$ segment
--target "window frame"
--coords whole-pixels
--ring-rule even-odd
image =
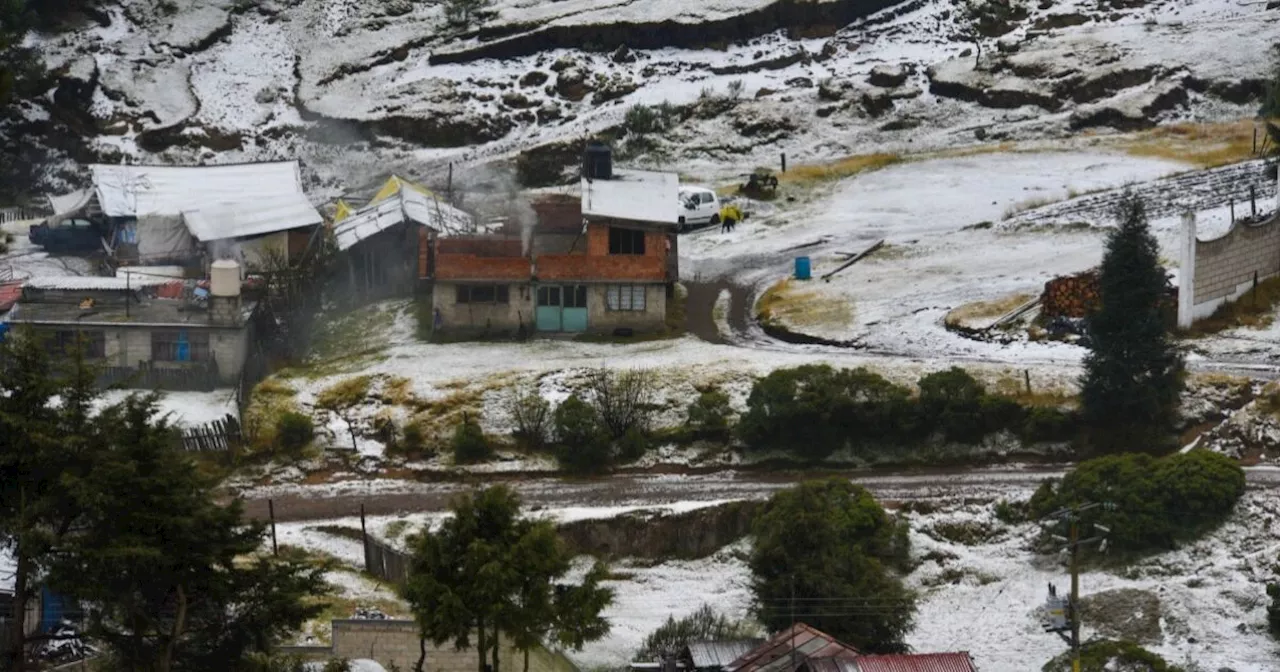
[[[606,286],[605,297],[606,310],[613,312],[645,312],[647,308],[647,286],[640,284],[610,284]]]
[[[56,357],[72,354],[80,339],[83,338],[86,346],[83,355],[86,359],[105,359],[105,331],[94,329],[59,329],[52,332],[46,345],[46,350]]]
[[[608,230],[609,242],[609,255],[626,255],[643,256],[646,252],[646,236],[644,230],[622,228],[610,226]]]
[[[508,284],[478,283],[460,283],[455,286],[455,304],[470,305],[476,304],[481,305],[487,305],[510,304],[510,289]],[[475,294],[479,289],[483,298],[476,298]]]
[[[211,335],[207,329],[154,329],[150,332],[151,346],[151,361],[156,362],[193,363],[203,363],[212,361]],[[184,360],[177,357],[178,345],[181,341],[185,331],[189,357]]]

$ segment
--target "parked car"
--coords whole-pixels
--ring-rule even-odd
[[[678,230],[682,231],[709,225],[714,226],[719,224],[721,220],[721,206],[719,198],[713,190],[700,187],[682,187],[679,192],[679,196],[683,209],[679,221]]]
[[[42,247],[50,253],[64,253],[91,252],[102,248],[101,233],[89,220],[79,219],[65,219],[52,226],[46,221],[31,227],[28,236],[31,242]]]

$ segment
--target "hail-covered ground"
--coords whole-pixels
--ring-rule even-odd
[[[474,163],[617,126],[633,104],[693,105],[702,97],[732,97],[732,103],[686,117],[659,140],[664,150],[637,159],[709,179],[735,176],[788,153],[793,164],[873,151],[904,152],[966,145],[985,139],[1056,140],[1075,132],[1143,128],[1158,122],[1238,119],[1255,112],[1280,14],[1263,4],[1216,0],[1155,0],[1104,4],[1075,0],[1042,1],[976,45],[967,38],[959,6],[945,0],[894,2],[867,17],[846,0],[823,0],[813,19],[767,0],[723,0],[700,3],[594,0],[554,3],[497,0],[470,30],[445,26],[440,3],[361,0],[106,0],[98,17],[79,29],[26,39],[62,79],[57,93],[27,100],[22,113],[37,132],[68,111],[94,119],[86,144],[106,161],[222,162],[301,157],[317,199],[375,181],[392,171],[431,176],[447,162]],[[822,15],[849,17],[846,26]]]
[[[1134,640],[1176,664],[1195,663],[1196,669],[1259,672],[1274,669],[1276,646],[1267,632],[1265,585],[1275,579],[1275,557],[1280,551],[1280,538],[1273,525],[1278,505],[1272,492],[1250,491],[1227,523],[1201,540],[1120,568],[1102,565],[1081,573],[1085,615],[1084,636]],[[1036,668],[1065,649],[1060,638],[1043,630],[1043,607],[1050,582],[1064,592],[1070,584],[1061,557],[1032,550],[1040,529],[1036,523],[1001,523],[988,493],[978,500],[954,490],[933,505],[900,512],[910,522],[913,568],[904,580],[919,594],[919,610],[907,643],[920,652],[969,651],[980,669],[989,672],[1022,672]],[[613,626],[608,636],[568,656],[581,667],[615,669],[629,663],[645,636],[670,616],[682,617],[707,604],[733,618],[752,618],[748,537],[701,559],[659,562],[622,559],[612,563],[615,600],[605,613]],[[392,591],[372,585],[352,573],[364,562],[360,544],[350,536],[359,532],[359,518],[280,524],[279,541],[335,557],[349,568],[332,572],[330,579],[354,606],[382,605],[402,616],[407,613]],[[403,547],[406,536],[440,523],[441,514],[369,517],[369,534]],[[558,522],[615,517],[642,507],[543,509],[529,514]],[[669,512],[690,510],[720,502],[688,502],[662,507]],[[1017,501],[1031,494],[1025,486],[1009,487],[1002,497]]]

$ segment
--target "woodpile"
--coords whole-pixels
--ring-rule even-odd
[[[1041,300],[1041,315],[1050,318],[1060,317],[1077,318],[1085,317],[1100,307],[1100,287],[1097,272],[1092,270],[1074,275],[1056,278],[1047,282]]]

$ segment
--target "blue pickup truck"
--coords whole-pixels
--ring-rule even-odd
[[[31,227],[28,236],[31,243],[41,246],[49,253],[84,253],[101,249],[102,233],[96,225],[86,219],[64,219],[51,227],[49,220]]]

